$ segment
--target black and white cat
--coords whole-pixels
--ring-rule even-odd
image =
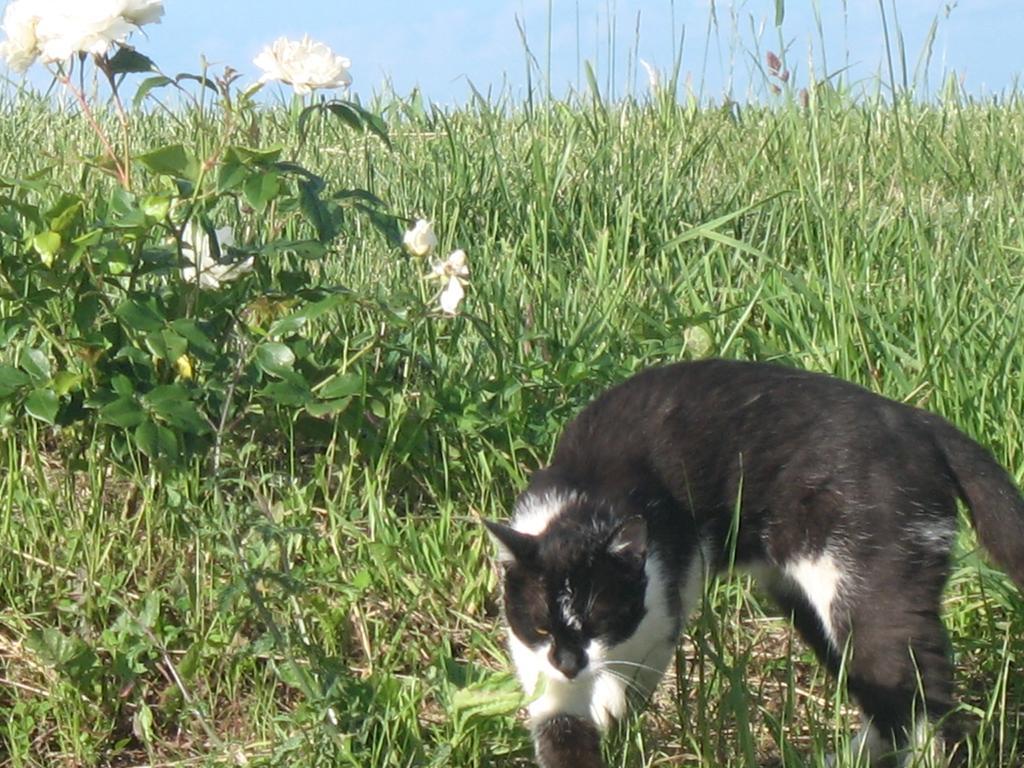
[[[937,415],[883,398],[835,378],[772,365],[713,360],[649,369],[600,396],[567,426],[549,467],[537,472],[516,502],[512,524],[486,523],[498,546],[511,655],[526,693],[539,693],[528,707],[538,758],[544,768],[601,767],[599,733],[623,715],[634,692],[651,693],[671,660],[686,617],[700,597],[705,577],[734,564],[752,567],[819,657],[834,672],[844,659],[849,690],[863,711],[865,726],[854,743],[863,764],[893,764],[921,726],[950,712],[953,702],[951,659],[939,607],[957,527],[956,499],[965,500],[984,546],[1020,587],[1024,587],[1024,501],[1005,471],[978,445]]]

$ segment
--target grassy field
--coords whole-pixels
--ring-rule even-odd
[[[600,390],[646,365],[709,356],[766,360],[837,374],[890,397],[934,409],[986,444],[1018,480],[1024,479],[1024,103],[1018,97],[976,104],[951,90],[938,102],[877,102],[819,89],[804,108],[796,95],[766,106],[689,109],[666,100],[608,104],[588,94],[570,102],[470,105],[450,111],[426,111],[413,99],[381,104],[394,146],[327,126],[300,148],[286,109],[268,109],[246,130],[338,184],[370,188],[399,213],[433,219],[445,252],[460,246],[470,254],[471,280],[462,315],[402,322],[401,296],[422,293],[425,266],[402,255],[369,227],[345,238],[323,263],[323,279],[379,298],[379,306],[351,305],[309,331],[310,345],[341,339],[368,376],[359,419],[340,422],[322,445],[291,438],[285,421],[273,438],[254,432],[214,470],[207,461],[173,477],[114,469],[101,446],[18,417],[0,426],[0,766],[195,765],[526,766],[531,756],[503,649],[489,544],[477,518],[504,517],[529,472],[545,461],[564,422]],[[858,724],[843,695],[743,576],[712,584],[658,700],[610,739],[609,766],[817,766]],[[992,570],[967,532],[961,538],[947,604],[972,766],[1024,765],[1024,603],[1005,576]],[[0,122],[0,175],[22,175],[98,149],[80,122],[36,102],[6,100]],[[217,113],[135,116],[138,145],[170,137],[192,146],[214,131]],[[78,190],[108,183],[67,163],[64,183]],[[257,240],[265,221],[242,217],[241,239]]]

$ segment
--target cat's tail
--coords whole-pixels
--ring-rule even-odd
[[[986,449],[941,418],[930,414],[929,420],[940,448],[954,477],[960,494],[969,508],[972,521],[982,543],[996,563],[1008,573],[1020,589],[1024,592],[1024,498],[1009,475]]]

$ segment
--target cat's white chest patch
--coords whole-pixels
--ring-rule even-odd
[[[836,634],[833,612],[840,594],[844,579],[842,570],[837,560],[827,552],[814,556],[803,556],[786,565],[783,570],[786,576],[799,587],[819,617],[826,634],[832,644],[836,646]]]

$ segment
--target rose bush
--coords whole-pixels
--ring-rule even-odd
[[[85,162],[108,181],[83,195],[51,184],[43,174],[30,179],[0,178],[0,394],[0,428],[25,415],[52,428],[62,441],[80,440],[132,471],[166,471],[208,461],[215,471],[229,454],[257,435],[264,447],[296,438],[312,444],[338,429],[366,435],[364,408],[385,408],[394,376],[350,362],[344,330],[326,335],[334,344],[311,346],[308,336],[347,312],[379,313],[382,323],[397,326],[434,321],[436,313],[428,304],[404,297],[405,306],[325,281],[324,260],[344,257],[343,239],[356,236],[355,218],[362,217],[379,235],[380,247],[397,256],[403,243],[401,222],[376,195],[366,189],[332,189],[320,175],[288,158],[286,148],[248,146],[241,127],[250,122],[259,85],[274,78],[291,84],[298,93],[350,85],[349,61],[316,42],[278,40],[258,57],[266,69],[256,87],[238,88],[238,76],[166,75],[125,41],[136,28],[161,20],[162,0],[41,0],[13,0],[4,14],[2,53],[12,66],[23,68],[40,59],[76,97],[82,116],[99,136],[104,153]],[[192,99],[184,85],[217,91],[220,133],[205,151],[181,144],[157,145],[132,154],[132,117],[120,105],[120,76],[131,71],[149,75],[139,84],[137,103],[170,86]],[[382,119],[349,100],[321,100],[300,110],[294,128],[304,137],[316,119],[379,137],[381,149],[389,145]],[[93,66],[107,78],[118,106],[123,136],[111,138],[63,66]],[[464,296],[465,258],[457,265],[452,256],[445,270],[441,309],[453,315]],[[425,256],[438,242],[430,224],[418,222],[409,249]],[[385,343],[374,336],[360,344]]]

